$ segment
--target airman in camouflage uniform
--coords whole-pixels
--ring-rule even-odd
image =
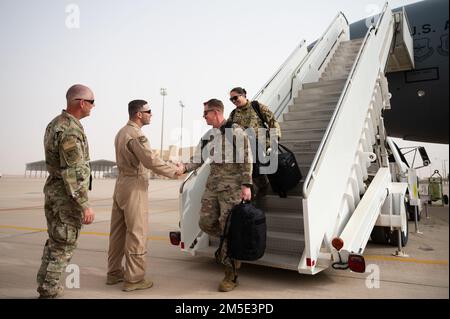
[[[90,179],[91,175],[89,161],[89,151],[88,142],[82,125],[79,120],[89,115],[91,110],[94,106],[94,94],[88,87],[81,85],[73,85],[66,94],[67,104],[67,109],[49,123],[44,136],[44,143],[46,163],[49,176],[44,187],[45,201],[45,214],[47,221],[49,239],[45,242],[41,266],[37,275],[38,289],[41,298],[53,298],[61,295],[64,289],[59,283],[62,273],[71,259],[76,246],[82,223],[89,224],[94,220],[94,213],[90,206],[88,199],[88,190],[90,186]]]
[[[228,119],[229,122],[238,124],[247,130],[252,127],[257,142],[260,134],[265,131],[258,130],[266,127],[263,122],[253,108],[251,104],[251,101],[246,98],[246,91],[242,88],[238,87],[232,89],[230,93],[230,100],[236,107],[231,113]],[[266,176],[260,174],[257,165],[254,165],[253,173],[254,195],[262,196],[266,193],[268,185],[268,181]],[[281,129],[273,114],[268,107],[260,103],[259,103],[261,114],[266,123],[268,124],[269,130],[274,130],[279,140],[281,137]],[[265,150],[270,148],[271,139],[267,136],[264,137],[266,141]],[[256,153],[254,150],[254,160],[256,160]]]
[[[196,150],[196,154],[191,159],[191,163],[185,164],[186,171],[194,170],[202,165],[206,156],[212,160],[210,174],[207,180],[205,192],[202,197],[199,225],[202,230],[213,237],[220,237],[225,227],[226,220],[232,208],[242,200],[251,200],[252,168],[252,160],[251,153],[248,149],[248,139],[243,129],[237,123],[227,127],[227,122],[223,116],[224,107],[221,101],[212,99],[204,104],[204,117],[209,125],[213,125],[213,129],[208,132],[209,138],[205,144],[203,139]],[[225,241],[219,259],[225,266],[225,277],[219,285],[219,291],[231,291],[237,284],[237,273],[231,262],[238,266],[239,262],[226,258],[227,252]]]

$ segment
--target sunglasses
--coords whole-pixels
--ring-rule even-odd
[[[207,116],[208,113],[212,111],[214,111],[214,109],[209,109],[211,110],[207,110],[203,112],[203,115],[204,117]]]
[[[234,103],[235,102],[238,100],[241,95],[235,95],[237,96],[230,97],[230,99],[229,100]]]
[[[90,100],[79,98],[75,99],[76,100],[84,101],[88,102],[93,105],[94,105],[95,101],[96,100]]]
[[[151,114],[151,110],[147,110],[145,111],[141,111],[139,112],[144,113]]]

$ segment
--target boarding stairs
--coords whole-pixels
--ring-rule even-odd
[[[402,61],[409,63],[403,56],[410,56],[409,65],[400,66],[404,69],[413,66],[412,49],[412,40],[406,37],[402,42],[411,45],[399,47],[392,43],[400,23],[406,20],[403,11],[398,18],[386,4],[376,25],[370,26],[364,39],[350,39],[348,22],[343,14],[339,13],[312,49],[308,51],[303,40],[300,45],[254,98],[264,104],[269,105],[280,122],[282,133],[281,143],[294,152],[304,178],[297,187],[289,191],[286,199],[271,192],[257,201],[256,205],[265,211],[267,222],[267,248],[263,258],[251,263],[293,270],[307,274],[315,274],[330,266],[333,260],[332,238],[343,235],[347,244],[346,249],[362,253],[384,202],[391,178],[387,162],[382,160],[387,155],[381,141],[385,136],[382,113],[389,105],[390,96],[385,72],[389,71],[388,61],[395,54],[402,54]],[[198,227],[199,198],[203,191],[209,168],[204,164],[199,170],[189,175],[180,189],[180,221],[183,250],[192,254],[212,256],[218,245],[218,239],[207,236]]]

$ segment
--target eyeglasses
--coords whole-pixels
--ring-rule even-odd
[[[147,110],[143,111],[141,111],[139,112],[144,113],[151,114],[151,110]]]
[[[203,112],[203,117],[207,116],[208,113],[212,111],[214,111],[214,109],[210,109]]]
[[[96,100],[90,100],[79,98],[78,98],[74,100],[79,100],[88,102],[93,105],[94,105],[95,101]]]
[[[235,95],[237,96],[230,97],[230,99],[229,100],[234,103],[235,102],[238,100],[241,95]]]

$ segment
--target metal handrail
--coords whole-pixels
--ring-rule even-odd
[[[212,161],[211,157],[207,157],[201,165],[201,166],[197,168],[191,172],[189,174],[185,179],[181,185],[180,186],[179,193],[182,194],[184,190],[184,187],[187,181],[193,177],[191,176],[196,176],[198,172],[205,164],[208,165],[212,163]]]
[[[376,25],[375,30],[376,28],[375,34],[377,34],[378,30],[382,20],[383,20],[384,16],[385,13],[387,8],[388,8],[388,2],[386,2],[383,9],[382,13],[381,13]]]
[[[263,86],[256,94],[253,98],[252,100],[256,100],[258,96],[262,94],[267,87],[268,87],[281,71],[287,64],[292,56],[300,49],[301,49],[306,42],[306,40],[302,40],[301,42],[293,51],[288,57],[274,74]]]
[[[293,73],[293,75],[298,74],[301,69],[309,56],[315,51],[318,46],[318,45],[324,38],[327,33],[334,24],[337,19],[342,15],[346,21],[346,22],[348,26],[348,21],[344,14],[341,12],[339,12],[335,17],[332,22],[327,28],[320,38],[316,42],[316,43],[305,58],[301,61],[299,65]]]
[[[287,96],[290,95],[288,102],[283,105],[283,102],[279,106],[273,113],[277,116],[277,113],[281,114],[286,106],[287,106],[289,101],[293,98],[293,88],[294,80],[296,76],[300,71],[309,58],[315,51],[330,29],[334,24],[337,19],[342,16],[345,20],[348,27],[348,21],[344,13],[339,12],[332,21],[322,35],[316,42],[312,49],[308,53],[302,60],[294,70],[291,75],[291,87],[287,94],[284,98],[283,101],[285,101]],[[330,51],[334,49],[335,42],[330,50]],[[325,58],[328,57],[329,51]],[[342,33],[338,36],[340,37]],[[321,66],[324,63],[322,62]]]
[[[272,113],[276,114],[282,106],[282,110],[289,104],[285,102],[286,98],[290,93],[290,99],[287,100],[289,102],[293,95],[292,93],[293,87],[293,81],[295,77],[300,71],[308,59],[315,51],[319,44],[324,38],[327,33],[334,24],[337,19],[341,16],[345,19],[347,25],[348,25],[348,21],[345,15],[341,12],[339,12],[314,46],[302,60],[294,70],[291,75],[291,87],[287,95],[283,99],[281,105]],[[292,56],[301,48],[302,48],[306,41],[302,39],[302,43],[294,50],[280,67],[274,74],[258,92],[253,98],[253,100],[256,100],[272,82],[287,64]],[[193,176],[197,175],[197,168],[188,175],[180,186],[179,193],[182,194],[184,190],[184,187],[188,180],[190,180]],[[334,46],[331,48],[331,51]]]
[[[197,169],[189,173],[187,177],[185,179],[180,186],[179,191],[180,194],[182,194],[184,190],[184,187],[186,183],[192,176],[197,175]]]
[[[281,111],[282,112],[288,103],[284,103],[286,97],[290,95],[288,102],[290,101],[293,95],[293,81],[295,77],[300,71],[308,59],[315,51],[319,44],[324,38],[337,19],[341,16],[345,19],[347,25],[348,25],[348,21],[344,13],[340,12],[335,16],[332,22],[323,33],[321,37],[317,40],[314,46],[302,60],[294,70],[291,75],[291,88],[283,99],[281,104],[272,112],[275,114]],[[283,64],[275,73],[272,77],[258,92],[253,98],[253,100],[256,100],[270,84],[276,77],[284,67],[285,67],[289,60],[294,54],[294,53],[304,45],[306,41],[304,39],[302,42],[286,60]]]
[[[346,96],[352,81],[355,72],[358,66],[359,61],[361,58],[368,41],[370,35],[375,34],[379,27],[385,12],[388,7],[388,3],[386,3],[378,21],[376,27],[372,26],[369,28],[363,41],[357,56],[348,77],[341,95],[338,101],[337,106],[333,114],[329,124],[319,146],[318,150],[316,153],[306,178],[305,179],[303,187],[303,194],[306,199],[307,195],[307,192],[313,173],[317,166],[324,149],[324,147],[327,143],[330,135],[331,130],[334,126],[338,115],[341,109],[343,100]]]

